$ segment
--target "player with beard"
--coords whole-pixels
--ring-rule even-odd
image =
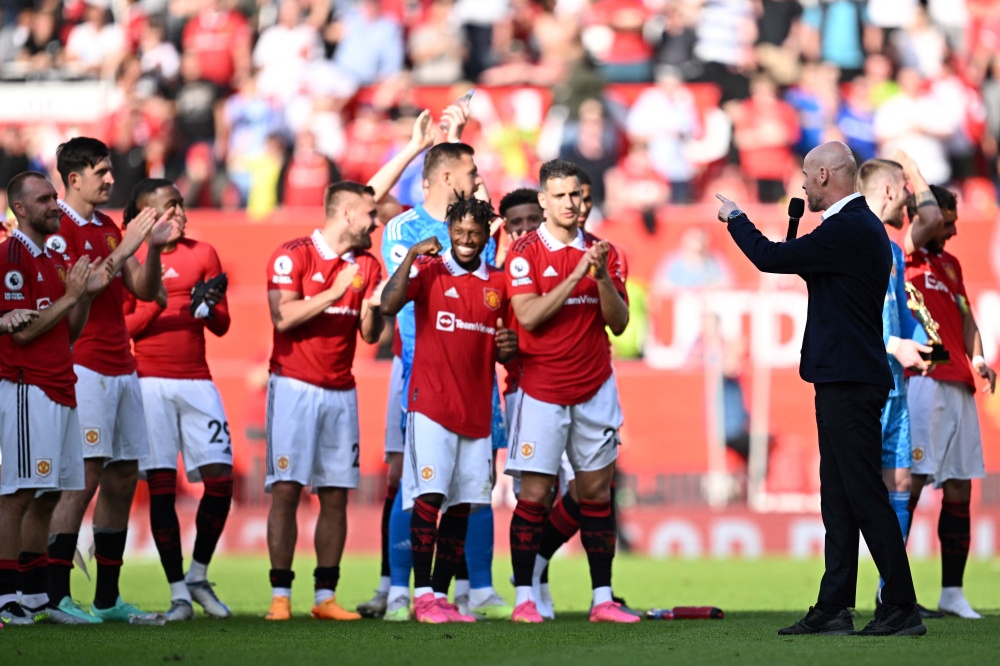
[[[372,188],[354,182],[341,182],[328,187],[324,203],[326,223],[323,229],[283,244],[273,253],[268,270],[268,297],[274,329],[267,402],[266,490],[272,495],[267,527],[272,601],[266,620],[288,620],[291,616],[290,601],[293,557],[297,536],[296,514],[303,486],[310,486],[318,498],[320,509],[315,532],[317,566],[314,572],[315,602],[311,615],[317,619],[356,620],[362,616],[342,608],[334,599],[347,528],[347,492],[359,484],[359,433],[356,386],[352,368],[358,333],[369,345],[377,343],[383,326],[379,305],[381,270],[378,260],[367,251],[371,246],[370,235],[376,226],[377,211]]]

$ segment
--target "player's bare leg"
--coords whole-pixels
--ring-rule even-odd
[[[84,459],[84,489],[63,491],[51,519],[48,549],[48,594],[51,604],[62,610],[83,618],[95,617],[79,608],[71,597],[70,575],[83,517],[99,486],[104,466],[105,459],[101,458]]]
[[[348,491],[346,488],[336,488],[328,487],[318,489],[317,496],[319,500],[320,510],[316,525],[314,540],[317,558],[317,566],[314,572],[315,590],[315,604],[312,610],[313,617],[320,619],[343,620],[356,620],[362,618],[359,614],[345,610],[336,602],[335,594],[340,575],[340,564],[346,540]]]
[[[275,482],[270,489],[271,501],[267,525],[267,541],[271,568],[269,577],[272,588],[272,604],[264,619],[271,620],[290,620],[290,604],[291,586],[294,575],[292,568],[295,546],[298,535],[296,516],[303,485],[293,482]]]
[[[638,622],[640,618],[622,611],[620,604],[614,601],[611,583],[613,561],[615,553],[617,533],[614,513],[611,504],[611,485],[616,464],[611,463],[599,471],[576,471],[576,486],[579,497],[581,541],[587,554],[592,581],[593,599],[590,617],[592,622],[614,622],[627,623]]]
[[[538,612],[531,585],[534,566],[540,545],[542,527],[555,476],[528,472],[521,472],[521,489],[511,522],[510,533],[510,546],[515,588],[515,608],[512,618],[514,622],[540,623],[542,619]]]
[[[20,579],[19,564],[19,557],[21,549],[21,531],[24,517],[35,493],[34,489],[23,489],[7,495],[0,495],[0,625],[33,625],[36,619],[25,612],[18,600],[18,591]]]
[[[226,618],[232,615],[230,609],[218,599],[213,590],[212,585],[207,579],[207,570],[219,541],[231,508],[233,493],[233,473],[231,464],[215,463],[202,466],[199,469],[204,488],[196,516],[196,526],[197,532],[191,564],[183,581],[192,599],[204,608],[206,613],[216,618]]]
[[[964,595],[963,586],[964,572],[968,557],[970,545],[970,505],[972,482],[966,479],[949,479],[942,484],[943,493],[942,506],[938,526],[938,531],[941,547],[942,579],[942,588],[939,606],[941,611],[967,619],[982,619],[981,615],[971,608]]]
[[[392,507],[399,489],[402,474],[403,454],[396,452],[387,452],[386,457],[389,468],[387,478],[387,491],[384,503],[381,524],[381,555],[380,584],[375,595],[370,601],[359,604],[356,609],[363,617],[381,618],[385,615],[391,581],[391,574],[389,560],[389,553],[391,542],[389,531],[389,526]]]

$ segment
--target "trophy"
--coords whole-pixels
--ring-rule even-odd
[[[921,357],[932,365],[950,363],[950,356],[943,346],[943,342],[938,332],[940,327],[938,323],[934,320],[926,306],[921,292],[910,282],[905,282],[905,289],[909,297],[906,303],[907,307],[913,312],[914,316],[926,331],[928,339],[927,344],[933,348],[930,353],[921,352]]]

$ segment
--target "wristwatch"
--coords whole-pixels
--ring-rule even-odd
[[[727,223],[730,222],[738,217],[745,215],[743,211],[737,208],[729,214],[727,219]]]

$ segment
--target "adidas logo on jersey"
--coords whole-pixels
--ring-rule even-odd
[[[323,276],[320,272],[316,272],[312,277],[311,280],[315,282],[322,283],[326,282]]]
[[[543,277],[558,277],[558,273],[552,266],[548,266],[542,274]]]
[[[168,267],[161,277],[164,279],[175,279],[180,277],[179,273],[172,267]]]
[[[86,241],[84,246],[84,250],[91,250],[93,249],[89,241]]]
[[[459,295],[455,287],[451,287],[444,292],[444,296],[458,299]]]
[[[38,282],[42,282],[44,281],[42,273],[39,271],[37,275],[37,280]]]

